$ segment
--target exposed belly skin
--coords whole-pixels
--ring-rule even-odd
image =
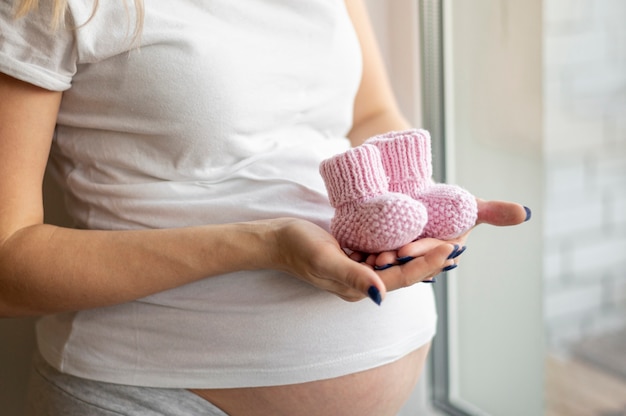
[[[345,416],[395,416],[409,397],[423,369],[430,343],[395,362],[369,370],[332,379],[293,385],[249,388],[190,390],[194,393],[204,398],[231,416],[285,416],[289,415],[316,416],[340,415]]]

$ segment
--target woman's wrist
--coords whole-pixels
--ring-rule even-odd
[[[223,272],[246,270],[274,269],[285,270],[285,253],[281,246],[284,240],[284,234],[289,224],[299,220],[288,218],[276,218],[278,219],[259,220],[247,222],[229,224],[221,226],[217,229],[210,230],[210,235],[214,237],[216,233],[223,236],[222,243],[212,257],[221,259],[229,270],[223,270]]]

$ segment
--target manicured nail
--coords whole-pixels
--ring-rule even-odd
[[[443,268],[442,271],[446,272],[454,269],[459,266],[457,264],[453,264]]]
[[[467,248],[468,247],[464,246],[462,247],[454,253],[452,255],[451,259],[454,259],[460,256]]]
[[[430,280],[423,280],[422,283],[436,283],[436,278],[434,278]]]
[[[453,250],[447,258],[448,259],[453,259],[459,249],[459,245],[455,244]]]
[[[372,301],[374,301],[377,305],[381,306],[382,298],[380,292],[377,287],[373,286],[370,286],[368,290],[368,295]]]
[[[389,268],[393,266],[393,264],[385,264],[380,266],[376,265],[374,266],[374,270],[381,271]]]
[[[405,256],[403,257],[397,258],[396,261],[400,264],[405,264],[409,262],[415,258],[411,256]]]
[[[530,220],[532,216],[532,213],[529,207],[524,206],[524,208],[526,212],[526,217],[524,221],[525,222]]]

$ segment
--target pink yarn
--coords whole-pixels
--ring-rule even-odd
[[[394,131],[372,137],[365,142],[375,146],[380,149],[383,166],[389,178],[389,188],[394,192],[400,192],[416,198],[418,192],[427,186],[432,176],[431,145],[429,133],[424,130],[413,129],[405,131]]]
[[[424,231],[420,237],[432,237],[446,240],[455,238],[470,230],[475,225],[477,218],[477,205],[475,197],[466,190],[456,185],[434,183],[425,188],[420,194],[417,200],[421,201],[427,208],[429,219]]]
[[[464,189],[456,185],[438,184],[432,180],[432,165],[431,142],[430,134],[425,130],[412,129],[404,131],[391,132],[370,138],[365,142],[379,148],[383,166],[389,177],[389,190],[393,192],[401,192],[421,202],[426,206],[428,214],[428,221],[420,237],[430,237],[442,239],[451,239],[459,236],[473,227],[477,218],[477,205],[475,197]]]
[[[372,253],[394,250],[414,240],[422,233],[427,220],[427,212],[423,204],[404,194],[389,192],[387,175],[384,170],[378,148],[370,145],[362,145],[323,161],[320,165],[320,172],[328,192],[330,204],[335,208],[335,214],[331,221],[330,231],[342,247],[357,251]]]

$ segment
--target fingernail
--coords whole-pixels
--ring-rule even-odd
[[[448,260],[454,258],[454,257],[459,249],[459,245],[455,244],[453,250],[447,258]]]
[[[524,206],[524,208],[526,212],[526,217],[524,221],[525,222],[530,220],[532,216],[532,213],[529,207]]]
[[[422,283],[436,283],[436,279],[434,278],[430,280],[423,280]]]
[[[387,269],[393,266],[393,264],[385,264],[380,266],[376,265],[374,266],[374,270],[378,270],[379,271]]]
[[[409,262],[415,258],[411,256],[405,256],[403,257],[397,258],[396,261],[400,264],[404,264]]]
[[[381,306],[382,298],[380,292],[377,287],[373,286],[370,286],[368,290],[368,295],[372,301],[374,301],[377,305]]]
[[[454,253],[452,255],[451,259],[454,259],[460,256],[467,248],[468,247],[464,246],[462,247]]]
[[[453,264],[443,268],[442,271],[446,272],[456,268],[457,267],[459,266],[457,264]]]

